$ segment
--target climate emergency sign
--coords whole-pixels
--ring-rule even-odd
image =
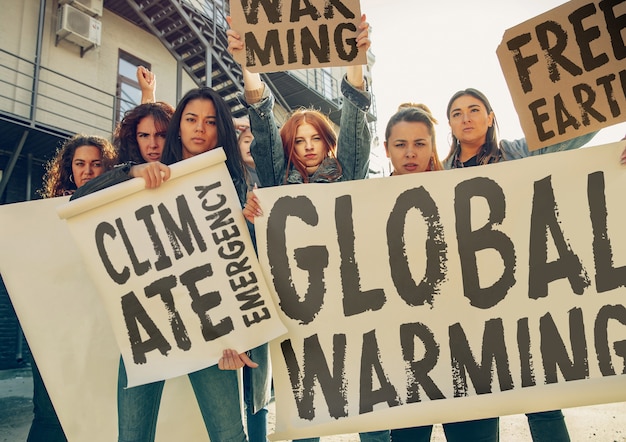
[[[277,409],[276,440],[414,426],[626,400],[626,228],[626,210],[623,203],[626,169],[618,163],[625,143],[609,145],[472,168],[331,184],[310,184],[263,188],[256,191],[265,215],[256,220],[260,261],[289,332],[270,343]]]
[[[310,68],[367,64],[366,52],[359,51],[355,43],[361,18],[359,0],[235,0],[230,3],[234,29],[241,35],[245,45],[245,54],[237,54],[238,62],[252,72],[268,72]]]
[[[172,178],[158,189],[145,191],[143,179],[135,179],[69,202],[58,209],[59,216],[66,219],[108,313],[126,367],[129,387],[190,373],[216,364],[225,348],[233,348],[242,352],[262,344],[284,332],[284,328],[278,318],[258,263],[237,195],[224,162],[225,156],[221,148],[171,166]]]
[[[573,0],[506,31],[497,53],[505,77],[528,144],[533,150],[626,121],[626,3],[622,0],[583,1]]]

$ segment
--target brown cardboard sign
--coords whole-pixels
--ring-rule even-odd
[[[622,122],[626,121],[626,2],[622,0],[573,0],[506,31],[497,50],[497,54],[530,149],[533,150],[563,141]]]
[[[234,30],[240,33],[246,48],[245,52],[235,56],[238,62],[252,72],[266,72],[336,66],[358,65],[367,64],[365,51],[357,51],[356,38],[361,17],[359,0],[235,0],[230,3]]]

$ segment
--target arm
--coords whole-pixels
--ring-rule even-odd
[[[342,167],[343,175],[342,180],[366,179],[369,167],[369,159],[371,147],[371,135],[367,124],[366,113],[371,104],[371,95],[367,90],[362,66],[349,66],[346,75],[342,80],[341,89],[344,99],[341,114],[340,126],[337,149],[338,159]],[[359,28],[361,31],[356,39],[359,50],[367,51],[371,43],[369,39],[369,26],[363,14]]]
[[[155,92],[156,90],[156,78],[155,74],[143,66],[139,66],[137,69],[137,79],[141,89],[142,93],[141,104],[150,103],[154,103],[156,100]]]
[[[250,126],[254,139],[251,148],[251,153],[254,159],[258,177],[262,187],[279,185],[283,183],[286,167],[281,137],[273,114],[274,98],[269,89],[262,81],[258,73],[252,73],[242,66],[245,99],[241,102],[247,107],[250,121]],[[244,45],[239,34],[232,29],[228,29],[227,34],[229,43],[228,48],[229,52],[234,53],[244,50]],[[232,19],[227,17],[228,24],[232,27]]]
[[[580,148],[591,140],[598,132],[597,131],[587,134],[559,143],[532,151],[530,151],[525,138],[511,141],[509,140],[501,140],[500,145],[505,160],[511,160],[518,159],[555,152],[570,150]]]
[[[76,199],[100,190],[104,189],[131,179],[140,177],[144,179],[146,188],[155,188],[160,186],[163,182],[168,180],[171,172],[168,166],[158,162],[145,163],[137,165],[131,162],[127,162],[116,166],[111,170],[87,182],[76,191],[69,200]]]

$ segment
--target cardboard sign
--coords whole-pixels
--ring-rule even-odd
[[[563,141],[622,122],[626,121],[626,3],[621,0],[573,0],[506,31],[497,50],[497,54],[516,108],[529,148],[533,150]]]
[[[241,35],[245,45],[245,54],[237,54],[238,62],[252,72],[268,72],[298,69],[368,64],[365,51],[358,51],[356,40],[361,17],[359,0],[289,0],[285,1],[271,0],[235,0],[230,3],[233,28]]]
[[[226,347],[243,352],[269,341],[285,331],[277,315],[259,266],[237,194],[224,161],[226,157],[221,148],[172,165],[172,178],[157,189],[145,190],[143,179],[138,178],[89,195],[59,208],[58,212],[67,222],[106,307],[125,363],[129,387],[175,377],[215,365]]]
[[[289,333],[271,342],[277,418],[275,440],[359,432],[474,419],[626,400],[626,229],[626,211],[623,201],[626,171],[618,162],[625,142],[479,167],[340,183],[281,186],[256,190],[265,215],[256,220],[260,260]]]

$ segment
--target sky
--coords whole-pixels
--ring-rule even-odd
[[[484,92],[491,103],[498,121],[500,139],[516,139],[524,136],[496,54],[496,50],[506,30],[565,3],[561,0],[475,0],[471,1],[449,0],[361,0],[361,9],[371,26],[372,51],[376,58],[372,71],[372,87],[375,97],[381,150],[385,125],[401,102],[421,102],[427,104],[439,122],[437,129],[437,145],[440,158],[445,157],[449,149],[450,131],[446,116],[447,101],[456,91],[472,87]],[[598,145],[617,141],[626,135],[626,122],[602,130],[588,145]]]

